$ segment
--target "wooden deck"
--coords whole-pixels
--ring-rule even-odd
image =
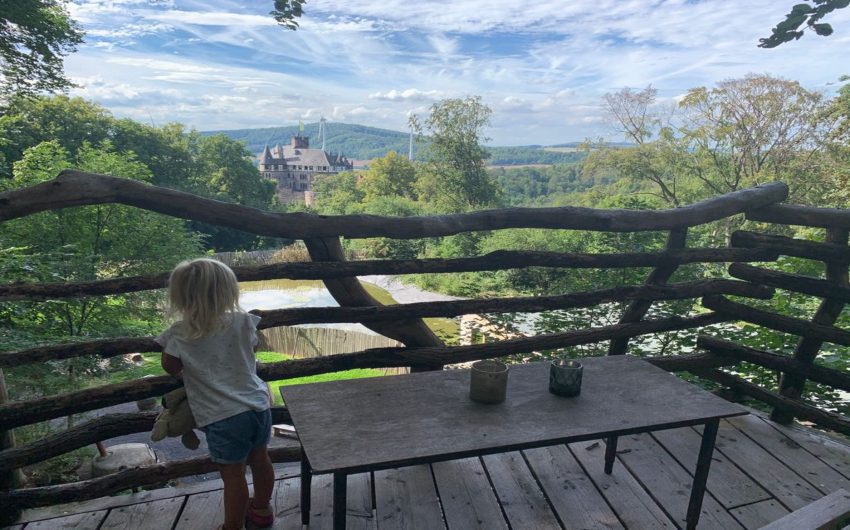
[[[613,474],[603,474],[604,442],[589,442],[355,475],[349,478],[348,527],[353,529],[376,528],[436,529],[503,528],[525,529],[682,528],[699,444],[699,433],[691,427],[621,438]],[[699,528],[723,529],[758,528],[840,488],[850,489],[850,446],[804,428],[777,426],[758,414],[722,421]],[[170,488],[58,507],[27,511],[16,529],[160,529],[195,530],[215,528],[222,521],[220,481],[185,488]],[[294,466],[279,481],[275,493],[276,529],[300,528],[298,466]],[[313,480],[313,510],[310,528],[331,528],[331,476],[319,476]]]

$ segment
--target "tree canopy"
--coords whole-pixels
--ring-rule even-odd
[[[481,133],[488,124],[492,110],[481,102],[480,95],[463,98],[454,98],[441,100],[431,106],[429,115],[421,125],[414,116],[410,124],[421,133],[426,132],[431,142],[426,150],[427,170],[418,183],[420,197],[430,197],[445,211],[462,211],[495,205],[498,198],[498,189],[484,168],[484,162],[490,155],[479,143],[486,140]]]
[[[65,0],[0,0],[0,98],[13,93],[32,94],[44,91],[52,92],[65,89],[72,84],[63,74],[63,58],[69,53],[73,52],[83,39],[83,31],[65,10]]]
[[[850,4],[850,0],[809,0],[809,3],[799,3],[794,5],[789,13],[785,15],[785,19],[779,23],[772,29],[772,33],[769,37],[760,39],[759,47],[768,48],[773,48],[792,40],[797,40],[802,37],[806,29],[810,29],[820,36],[830,36],[833,32],[832,25],[820,21],[827,15],[838,9],[846,8]]]

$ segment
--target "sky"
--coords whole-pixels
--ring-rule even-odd
[[[850,9],[834,12],[829,19],[836,33],[826,38],[809,33],[799,40],[768,51],[757,47],[759,37],[765,37],[797,0],[597,0],[593,2],[560,0],[521,3],[516,0],[337,0],[308,0],[297,32],[282,28],[268,15],[274,0],[72,0],[67,9],[87,32],[86,42],[65,61],[66,74],[80,86],[70,92],[101,104],[118,117],[128,117],[158,126],[177,121],[199,130],[213,130],[281,126],[315,122],[324,116],[330,123],[343,122],[406,131],[409,114],[426,115],[431,105],[442,99],[478,95],[492,110],[491,126],[484,131],[490,145],[549,145],[592,138],[623,139],[607,121],[602,104],[603,96],[626,87],[638,90],[652,84],[661,103],[675,102],[690,89],[756,73],[799,81],[805,88],[831,95],[840,86],[839,77],[850,73]]]

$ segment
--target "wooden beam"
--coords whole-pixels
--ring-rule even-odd
[[[837,530],[845,527],[850,521],[850,493],[842,488],[831,493],[760,528],[759,530]]]
[[[231,203],[217,201],[174,190],[152,186],[138,181],[65,169],[54,180],[0,194],[0,221],[18,218],[40,212],[74,206],[113,203],[125,204],[176,217],[230,227],[263,236],[296,239],[336,237],[356,238],[385,237],[402,239],[445,236],[463,232],[512,228],[546,228],[630,232],[650,230],[663,230],[703,224],[749,210],[786,200],[789,188],[783,183],[777,182],[734,192],[679,208],[664,210],[604,210],[575,207],[549,208],[513,208],[437,216],[391,217],[368,215],[328,216],[304,213],[275,214]]]
[[[665,285],[628,286],[562,295],[425,302],[385,306],[346,308],[311,308],[283,309],[253,312],[261,316],[263,325],[273,327],[310,323],[349,322],[361,322],[405,318],[452,317],[466,314],[534,312],[589,307],[597,304],[630,300],[666,300],[696,298],[713,294],[723,294],[763,299],[770,299],[774,293],[772,289],[750,283],[731,280],[712,279]]]
[[[379,348],[353,353],[278,362],[261,365],[258,374],[263,380],[270,381],[359,368],[378,368],[435,364],[449,364],[598,342],[620,337],[630,337],[660,332],[696,328],[725,321],[729,318],[711,312],[697,316],[684,318],[678,317],[585,329],[557,334],[536,336],[483,344],[447,347]],[[11,428],[162,394],[180,386],[179,382],[170,376],[159,376],[146,378],[30,400],[13,402],[0,406],[0,424]]]
[[[790,356],[772,353],[740,345],[731,341],[702,334],[698,336],[697,346],[717,355],[756,364],[774,370],[791,373],[799,373],[809,379],[845,391],[850,391],[850,374],[833,369],[812,364],[802,363]]]
[[[218,469],[218,465],[210,460],[208,455],[190,459],[161,463],[122,470],[116,473],[97,478],[68,484],[21,489],[0,493],[0,506],[23,509],[88,500],[116,493],[131,488],[160,484],[177,478],[211,472]],[[301,457],[300,447],[269,447],[269,454],[273,462],[278,463],[299,461]]]
[[[660,368],[670,372],[678,372],[733,366],[739,364],[740,360],[709,353],[693,353],[695,354],[655,356],[643,357],[644,360]]]
[[[776,204],[748,210],[745,217],[749,220],[772,223],[814,227],[850,229],[850,210],[845,209],[825,208],[795,205]]]
[[[371,330],[400,342],[410,347],[421,346],[442,347],[443,343],[427,325],[418,317],[409,319],[382,321],[371,321],[364,324]],[[370,295],[355,277],[324,280],[324,285],[340,306],[344,307],[359,306],[370,306],[374,307],[383,306],[380,302]],[[305,243],[311,258],[314,262],[327,261],[344,262],[345,258],[340,239],[336,238],[306,239]]]
[[[108,358],[128,353],[143,352],[154,352],[161,351],[162,347],[154,341],[152,337],[143,337],[133,338],[127,337],[115,339],[104,339],[75,343],[44,346],[22,350],[0,353],[0,368],[10,367],[34,363],[41,363],[53,360],[61,360],[86,355],[97,355],[103,358]]]
[[[721,296],[713,295],[703,298],[702,305],[707,308],[740,320],[763,326],[774,330],[819,340],[850,346],[850,332],[831,326],[817,324],[806,320],[780,315],[728,300]]]
[[[652,299],[639,299],[631,302],[621,315],[619,323],[638,322],[645,316],[652,304]],[[660,285],[666,283],[679,267],[675,264],[663,264],[652,270],[646,280],[646,285]],[[682,249],[686,246],[687,228],[678,228],[669,232],[666,247],[666,251],[676,251]],[[621,355],[626,353],[628,342],[627,338],[612,340],[609,345],[608,355]]]
[[[731,389],[759,400],[769,405],[789,411],[796,417],[805,420],[846,435],[850,435],[850,420],[842,415],[821,410],[817,408],[780,395],[762,388],[730,374],[717,370],[694,370],[691,372],[701,377],[714,381]]]
[[[26,466],[102,441],[115,437],[134,433],[150,431],[159,412],[155,411],[109,414],[95,418],[66,430],[48,435],[26,445],[0,451],[0,471]],[[272,407],[272,422],[277,423],[287,423],[292,420],[286,407]]]
[[[19,472],[13,469],[0,470],[0,493],[9,490],[15,490],[19,485],[20,481]],[[0,431],[0,449],[2,452],[13,451],[16,446],[14,432],[9,427],[3,427]],[[0,525],[10,525],[17,519],[21,512],[19,508],[13,508],[0,510]],[[0,406],[9,401],[8,396],[4,373],[0,368]]]
[[[576,253],[497,251],[472,258],[388,260],[369,260],[346,262],[329,261],[284,263],[247,267],[233,267],[239,281],[254,281],[283,278],[290,279],[330,279],[379,274],[395,275],[485,271],[532,267],[587,268],[665,267],[691,263],[775,261],[779,254],[776,250],[761,248],[750,249],[710,248],[699,248],[651,253],[582,254]],[[84,282],[17,283],[0,285],[0,301],[23,300],[39,301],[58,298],[76,298],[82,296],[99,296],[159,289],[167,286],[168,272],[158,274]]]
[[[850,303],[850,288],[838,285],[834,282],[801,275],[785,273],[753,266],[741,263],[732,263],[729,267],[729,274],[736,278],[758,284],[770,286],[790,291],[819,297],[846,303]]]
[[[845,305],[843,301],[827,298],[822,301],[811,320],[813,324],[821,326],[834,326]],[[794,358],[802,363],[809,364],[813,363],[824,342],[820,337],[802,336],[795,349]],[[780,394],[793,399],[800,398],[804,389],[806,378],[801,373],[789,372],[783,372],[780,381]],[[826,279],[838,289],[844,289],[850,291],[850,279],[848,275],[848,267],[846,263],[826,262]],[[826,238],[827,243],[848,246],[848,230],[843,228],[828,228]],[[791,415],[780,409],[775,409],[771,415],[771,419],[780,423],[789,423],[794,419]]]
[[[842,245],[797,239],[781,236],[738,230],[731,235],[731,245],[736,247],[763,248],[773,250],[785,255],[828,262],[833,261],[837,262],[850,263],[850,249],[846,245]],[[753,261],[751,260],[735,260],[739,261]]]

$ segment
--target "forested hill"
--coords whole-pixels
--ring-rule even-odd
[[[354,124],[334,123],[326,123],[326,137],[325,147],[328,152],[342,154],[350,159],[365,160],[381,157],[391,150],[401,154],[408,154],[409,138],[408,133]],[[576,144],[560,144],[553,150],[538,146],[487,147],[491,155],[487,162],[493,165],[537,164],[558,164],[574,162],[583,158],[585,153],[575,149]],[[292,136],[299,132],[299,126],[284,126],[264,128],[211,131],[202,132],[203,136],[221,133],[233,139],[244,142],[251,152],[260,153],[265,145],[288,144]],[[318,137],[319,123],[304,124],[303,135],[310,137],[312,147],[321,147]],[[414,154],[423,147],[421,142],[414,145]]]

